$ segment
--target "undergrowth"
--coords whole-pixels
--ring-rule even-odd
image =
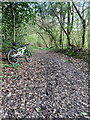
[[[61,50],[63,49],[53,48],[49,50],[52,51],[59,53],[57,52],[62,53],[71,57],[73,57],[77,59],[82,59],[86,62],[89,62],[90,53],[86,50],[73,50],[68,48],[66,49]]]
[[[13,68],[17,70],[20,68],[20,64],[0,64],[0,68],[7,68],[5,67],[9,68]]]

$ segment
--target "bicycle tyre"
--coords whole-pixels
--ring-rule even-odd
[[[29,54],[25,56],[25,58],[27,62],[31,62],[32,60],[32,55],[29,51],[28,53]]]
[[[12,57],[10,56],[14,54],[12,53],[16,54],[17,52],[17,50],[13,49],[9,51],[8,54],[8,59],[9,63],[13,64],[17,64],[19,59],[15,57]]]

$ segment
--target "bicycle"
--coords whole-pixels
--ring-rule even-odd
[[[30,43],[26,44],[25,44],[20,47],[21,48],[16,48],[16,46],[11,47],[14,49],[11,49],[8,53],[8,59],[9,63],[13,64],[17,64],[18,63],[20,58],[25,58],[27,62],[31,62],[32,60],[31,56],[32,56],[31,52],[28,51],[27,47]]]

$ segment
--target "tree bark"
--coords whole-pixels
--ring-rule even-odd
[[[68,2],[68,13],[67,24],[68,22],[67,29],[67,34],[70,35],[70,2]]]
[[[67,33],[69,38],[68,39],[68,45],[71,45],[70,44],[70,38],[69,40],[70,36],[70,2],[68,2],[68,12],[67,25]],[[69,47],[70,46],[68,46],[68,47]]]
[[[63,33],[61,28],[60,35],[60,47],[62,44],[62,33]]]
[[[82,47],[84,47],[85,41],[85,37],[86,25],[85,20],[82,21],[83,26],[83,30],[82,41]]]
[[[86,21],[85,20],[80,13],[76,6],[74,2],[72,0],[72,3],[76,11],[80,18],[82,22],[83,30],[83,31],[82,35],[83,33],[82,38],[82,46],[83,48],[85,43],[85,39],[86,27]]]
[[[10,3],[12,16],[13,26],[13,41],[15,44],[15,13],[13,5],[13,3]]]
[[[62,40],[62,36],[63,32],[61,26],[60,28],[60,46],[61,46],[63,41]],[[63,23],[63,19],[62,12],[62,6],[61,4],[60,14],[60,18],[62,23]]]

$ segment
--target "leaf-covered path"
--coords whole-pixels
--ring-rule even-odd
[[[87,74],[88,69],[86,63],[83,63],[82,60],[76,60],[72,58],[70,58],[62,54],[58,53],[41,51],[39,51],[34,53],[32,59],[33,59],[31,63],[24,62],[21,67],[20,70],[15,70],[11,68],[6,68],[3,70],[4,74],[3,80],[4,82],[2,88],[2,104],[4,112],[4,118],[33,118],[40,118],[38,117],[45,118],[61,118],[72,117],[76,118],[79,117],[82,112],[88,112],[88,94],[87,96],[88,88],[88,72]]]

